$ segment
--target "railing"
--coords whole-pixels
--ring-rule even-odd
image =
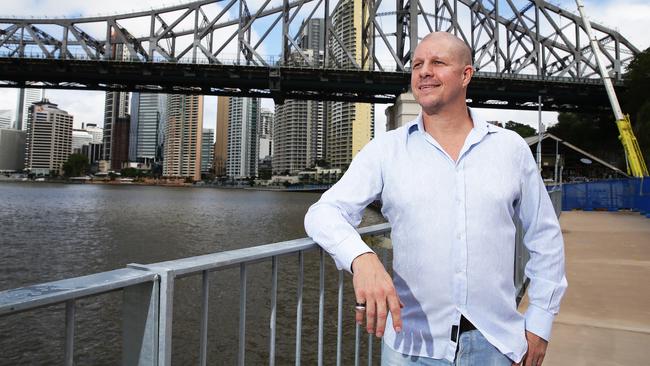
[[[269,349],[269,365],[275,365],[276,323],[278,276],[278,257],[297,253],[299,257],[295,352],[297,365],[301,364],[303,279],[304,275],[304,252],[319,251],[319,285],[318,340],[318,364],[323,365],[325,255],[320,247],[309,238],[295,240],[145,265],[131,263],[127,268],[80,277],[19,288],[0,292],[0,317],[56,304],[66,303],[66,318],[65,365],[73,365],[75,316],[75,301],[86,297],[95,296],[118,290],[123,292],[123,337],[122,364],[127,365],[171,365],[174,283],[179,278],[198,275],[202,275],[200,349],[200,365],[207,364],[207,348],[209,280],[209,272],[239,267],[240,275],[240,297],[238,365],[245,365],[246,339],[246,310],[247,290],[248,265],[264,261],[272,261],[272,277]],[[342,365],[343,284],[344,276],[341,270],[338,277],[338,308],[336,365]],[[358,230],[366,242],[377,244],[390,235],[390,227],[387,223],[362,228]],[[355,341],[355,365],[359,365],[361,330],[357,325]],[[372,341],[368,341],[368,361],[372,364]],[[388,256],[383,255],[385,262]]]
[[[200,275],[202,279],[201,294],[200,350],[199,365],[207,365],[209,298],[209,272],[239,267],[240,276],[239,337],[237,360],[238,365],[244,365],[246,352],[246,324],[247,282],[248,269],[251,264],[267,261],[272,263],[269,326],[269,365],[275,365],[276,353],[276,327],[278,276],[278,258],[298,253],[298,276],[296,310],[295,365],[301,365],[303,304],[304,254],[310,251],[319,251],[319,294],[317,360],[319,365],[323,365],[325,270],[325,255],[318,245],[307,238],[145,265],[132,263],[126,268],[4,291],[0,292],[0,317],[57,304],[65,303],[65,339],[64,353],[65,365],[73,365],[75,317],[75,302],[80,299],[116,291],[123,291],[123,305],[122,334],[123,338],[122,365],[172,365],[172,327],[175,281],[180,278]],[[387,223],[362,228],[358,230],[366,242],[376,248],[389,271],[390,227]],[[518,303],[525,290],[527,283],[524,272],[524,266],[528,259],[528,254],[523,244],[523,233],[518,222],[516,240],[514,281],[519,294]],[[336,364],[341,365],[343,361],[343,300],[344,272],[339,270],[337,294]],[[357,325],[355,331],[354,360],[355,366],[360,364],[362,328]],[[550,194],[557,213],[561,205],[561,190],[553,190]],[[368,334],[368,365],[372,365],[373,347],[373,335]]]

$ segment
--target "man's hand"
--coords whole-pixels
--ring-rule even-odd
[[[352,264],[354,289],[357,303],[366,303],[366,328],[369,333],[374,333],[378,337],[382,337],[384,332],[388,311],[390,310],[395,331],[400,332],[402,328],[402,323],[400,315],[400,302],[390,276],[387,272],[377,256],[373,253],[366,253],[355,258]],[[356,310],[356,320],[358,324],[362,324],[364,315],[364,311]]]
[[[528,350],[521,363],[517,364],[513,364],[513,366],[517,365],[526,366],[541,366],[545,355],[548,343],[547,341],[533,333],[526,330],[526,337],[528,345]]]

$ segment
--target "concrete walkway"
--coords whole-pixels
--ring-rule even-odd
[[[569,285],[561,307],[560,313],[556,319],[544,366],[585,365],[611,366],[616,365],[650,365],[650,220],[634,212],[574,212],[562,212],[561,221],[565,242],[567,278]],[[524,299],[521,307],[527,306]]]

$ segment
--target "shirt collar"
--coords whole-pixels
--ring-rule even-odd
[[[472,132],[476,133],[478,136],[482,137],[488,134],[498,132],[498,128],[491,124],[487,123],[487,121],[479,115],[471,108],[468,107],[468,111],[473,122],[474,127]],[[423,125],[422,112],[420,112],[416,118],[416,119],[410,122],[407,128],[408,135],[410,135],[414,132],[418,131],[424,133],[426,132]]]

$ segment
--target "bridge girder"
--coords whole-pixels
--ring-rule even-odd
[[[411,55],[418,40],[431,31],[446,31],[456,34],[471,47],[476,71],[500,75],[506,83],[521,77],[541,83],[551,80],[565,80],[568,85],[591,85],[598,76],[597,66],[578,15],[543,1],[499,0],[395,0],[301,0],[263,1],[255,10],[244,0],[203,0],[171,7],[125,14],[85,18],[51,19],[0,19],[0,79],[3,85],[45,83],[53,87],[65,87],[66,83],[85,85],[83,80],[74,80],[79,61],[102,61],[106,63],[119,62],[119,70],[127,69],[123,62],[130,62],[143,73],[159,64],[174,65],[182,70],[189,64],[230,66],[228,72],[245,74],[250,67],[277,69],[303,67],[317,77],[329,69],[363,71],[409,73]],[[616,31],[592,22],[611,72],[620,83],[623,69],[639,51]],[[66,80],[58,81],[45,74],[24,81],[9,73],[10,65],[28,66],[34,58],[52,60],[67,67],[73,74]],[[311,91],[298,95],[288,88],[289,82],[268,73],[260,83],[268,85],[260,90],[281,100],[283,95],[307,98],[320,98]],[[361,1],[360,44],[350,43],[340,26],[342,19],[353,8],[352,1]],[[319,18],[324,21],[322,49],[313,51],[302,41],[310,20]],[[340,92],[355,96],[355,87],[369,90],[380,89],[361,84]],[[115,81],[121,85],[138,84],[125,79]],[[378,93],[369,99],[384,100]],[[92,81],[96,86],[109,84]],[[157,82],[159,88],[168,81]],[[368,100],[368,95],[357,100]]]

